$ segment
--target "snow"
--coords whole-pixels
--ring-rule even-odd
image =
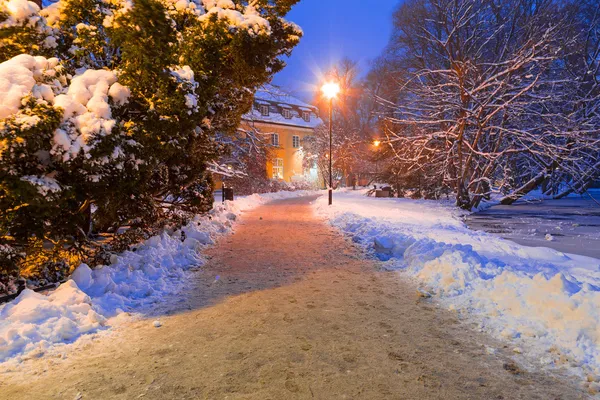
[[[112,118],[110,99],[118,106],[126,103],[130,95],[129,89],[117,82],[117,76],[114,72],[106,70],[83,70],[71,79],[68,85],[65,77],[60,75],[61,69],[58,59],[22,54],[0,64],[0,119],[14,117],[25,126],[29,126],[40,121],[19,113],[25,97],[31,96],[39,102],[43,102],[62,109],[63,113],[61,127],[55,131],[53,152],[61,155],[65,162],[77,156],[82,149],[86,154],[91,150],[88,144],[94,135],[109,135],[117,122]]]
[[[271,27],[269,21],[259,15],[261,14],[251,5],[247,5],[244,9],[243,13],[236,10],[235,4],[230,0],[202,0],[206,13],[198,18],[202,21],[210,21],[211,17],[216,15],[219,20],[227,21],[230,25],[230,29],[236,29],[240,28],[246,30],[249,34],[254,36],[263,34],[268,35],[271,33]]]
[[[63,160],[68,160],[77,156],[82,149],[86,154],[91,150],[88,144],[93,135],[106,135],[110,134],[116,122],[112,117],[111,107],[108,101],[110,96],[118,104],[126,102],[129,95],[129,90],[117,82],[117,77],[114,72],[106,70],[93,70],[89,69],[73,78],[66,94],[59,94],[54,100],[54,105],[63,109],[63,125],[61,131],[57,132],[55,136],[56,141],[54,151],[63,152]],[[67,136],[63,134],[71,125],[76,129]]]
[[[11,0],[0,2],[0,12],[6,11],[8,15],[8,19],[4,21],[0,24],[0,27],[15,26],[27,21],[30,17],[35,16],[39,13],[40,9],[35,3],[25,0]]]
[[[284,91],[278,87],[268,84],[266,84],[256,91],[255,98],[268,102],[279,103],[296,106],[308,110],[316,111],[318,109],[316,107],[304,102]]]
[[[56,75],[55,69],[58,64],[58,59],[54,58],[47,59],[40,56],[36,57],[24,54],[21,54],[0,64],[0,119],[6,118],[17,113],[22,103],[22,99],[30,94],[37,98],[50,101],[54,96],[53,89],[43,81]],[[60,83],[56,82],[55,86],[60,88]]]
[[[171,70],[171,74],[176,81],[180,84],[180,87],[187,91],[191,92],[184,95],[186,107],[191,110],[196,111],[198,104],[198,99],[194,91],[198,88],[198,84],[195,80],[193,70],[189,66],[185,65],[185,66]]]
[[[215,203],[214,209],[207,215],[197,217],[187,225],[171,233],[166,232],[148,239],[143,243],[111,258],[111,264],[91,269],[87,264],[81,264],[73,273],[68,281],[46,295],[25,290],[12,302],[0,306],[0,364],[11,365],[32,357],[38,357],[58,349],[66,343],[74,342],[83,335],[108,329],[129,313],[142,315],[164,300],[166,296],[177,294],[189,279],[193,268],[201,267],[205,262],[201,251],[221,236],[231,233],[238,216],[242,213],[272,200],[311,195],[310,191],[272,193],[240,197],[233,202]]]
[[[108,94],[113,100],[116,104],[121,105],[126,104],[129,98],[131,93],[129,89],[117,82],[111,85],[109,89]]]
[[[46,196],[51,193],[60,192],[62,189],[58,183],[54,178],[47,176],[22,176],[21,180],[29,183],[34,186],[41,195]]]
[[[29,29],[33,28],[41,35],[47,35],[43,41],[41,46],[48,48],[55,48],[57,45],[56,39],[53,35],[53,29],[46,25],[44,19],[40,14],[40,8],[33,2],[25,0],[0,0],[0,15],[6,15],[6,20],[0,20],[0,29],[7,28],[15,28],[24,27]]]
[[[253,108],[247,113],[243,115],[243,119],[248,122],[263,122],[314,129],[324,123],[317,115],[317,108],[296,98],[277,87],[272,85],[266,84],[256,91],[255,96],[255,101],[257,104],[268,105],[272,104],[282,108],[296,108],[300,111],[292,111],[292,118],[288,119],[283,116],[280,111],[276,112],[270,111],[268,116],[262,115],[259,110]],[[311,112],[310,121],[303,120],[301,111],[307,111]]]
[[[469,230],[460,219],[464,212],[456,209],[451,202],[420,201],[405,199],[377,199],[364,196],[364,191],[335,192],[333,206],[328,207],[326,198],[321,198],[315,203],[316,211],[371,254],[384,262],[387,268],[416,279],[424,293],[429,293],[449,309],[478,322],[480,329],[502,339],[511,341],[531,363],[549,367],[562,367],[581,375],[591,373],[596,376],[600,374],[600,259],[562,253],[548,248],[522,246],[487,233]]]
[[[39,13],[46,19],[46,23],[50,26],[56,26],[60,20],[62,5],[64,4],[60,1],[56,1],[58,2],[53,2],[45,7]]]

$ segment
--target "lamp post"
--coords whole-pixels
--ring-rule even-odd
[[[332,205],[332,193],[333,188],[332,179],[332,124],[333,114],[332,112],[333,100],[341,90],[338,84],[334,82],[330,82],[326,83],[322,86],[322,91],[325,97],[329,99],[329,159],[329,205]]]
[[[378,150],[381,143],[380,141],[376,139],[376,140],[373,141],[373,145],[375,146],[376,155],[375,153],[376,160],[375,158],[376,169],[375,174],[375,179],[377,179],[378,173],[378,162],[379,154]]]
[[[225,174],[222,174],[222,203],[225,203],[226,199],[225,190]],[[227,165],[227,168],[229,172],[230,174],[232,170],[232,166],[231,165]]]

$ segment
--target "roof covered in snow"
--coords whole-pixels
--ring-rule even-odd
[[[255,94],[255,100],[252,110],[243,116],[243,119],[250,122],[260,122],[269,123],[313,129],[323,123],[318,114],[318,108],[310,104],[304,102],[291,95],[280,88],[273,85],[264,85]],[[269,111],[268,116],[261,113],[261,106],[269,106]],[[283,114],[284,109],[290,110],[290,114],[287,119]],[[310,119],[306,120],[303,115],[304,111],[310,113]]]

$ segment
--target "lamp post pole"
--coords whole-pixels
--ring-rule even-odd
[[[332,205],[332,191],[333,187],[332,182],[332,108],[333,98],[329,98],[329,134],[330,138],[329,159],[329,205]]]
[[[332,167],[332,127],[333,113],[332,109],[333,105],[333,98],[340,92],[340,88],[338,84],[334,82],[330,82],[322,85],[322,92],[329,100],[329,153],[329,205],[332,205],[333,188]]]
[[[378,175],[378,171],[379,153],[379,147],[381,143],[380,141],[376,139],[376,140],[373,141],[373,145],[375,146],[375,163],[376,168],[375,173],[374,180],[377,180]]]

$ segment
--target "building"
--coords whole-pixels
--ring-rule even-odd
[[[256,92],[253,106],[251,111],[243,116],[241,128],[245,130],[254,129],[263,134],[273,147],[272,158],[266,165],[268,176],[273,179],[280,179],[290,183],[302,180],[317,181],[318,177],[316,168],[305,169],[303,164],[304,154],[302,145],[305,138],[314,134],[315,128],[324,122],[319,118],[317,108],[294,97],[272,85],[266,85]]]

